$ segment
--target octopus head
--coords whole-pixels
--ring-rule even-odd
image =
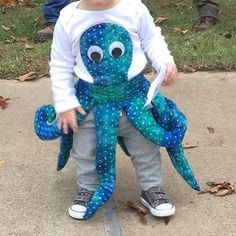
[[[133,47],[132,41],[128,32],[122,27],[118,25],[109,23],[102,23],[93,26],[85,31],[82,35],[80,41],[80,49],[81,57],[85,66],[87,70],[93,78],[95,84],[104,85],[109,85],[118,84],[123,82],[127,80],[127,76],[129,68],[131,64]]]

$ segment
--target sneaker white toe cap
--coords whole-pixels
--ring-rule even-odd
[[[81,205],[76,204],[74,205],[73,205],[70,207],[71,209],[72,210],[79,213],[84,213],[86,211],[86,207],[85,207]]]
[[[168,210],[173,208],[173,205],[169,203],[165,203],[158,205],[156,208],[156,210]]]
[[[71,206],[70,206],[68,210],[69,215],[74,218],[77,219],[83,219],[86,211],[86,207],[85,207],[81,205],[76,204]]]

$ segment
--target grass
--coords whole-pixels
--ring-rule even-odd
[[[207,32],[193,32],[192,27],[196,22],[198,16],[195,8],[191,5],[193,1],[187,0],[167,0],[163,1],[155,0],[147,0],[147,5],[155,19],[160,16],[169,18],[161,24],[162,32],[165,37],[171,51],[174,56],[179,69],[183,71],[200,70],[236,70],[236,43],[235,45],[236,21],[235,15],[236,9],[236,0],[230,0],[221,1],[221,10],[220,22]],[[45,74],[48,70],[48,63],[50,51],[50,42],[46,43],[38,43],[34,42],[34,37],[37,31],[43,27],[44,20],[41,8],[44,0],[36,0],[27,2],[35,4],[34,7],[17,7],[10,9],[5,9],[1,8],[0,17],[0,79],[14,79],[18,76],[33,71],[38,75]],[[173,28],[187,29],[189,31],[184,35],[172,32]],[[25,49],[25,41],[34,48],[29,49]],[[13,25],[12,30],[5,30],[2,26],[10,27]],[[229,38],[225,37],[226,32],[233,37]],[[167,7],[163,9],[163,3],[168,3]]]

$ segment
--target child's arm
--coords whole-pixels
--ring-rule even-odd
[[[177,70],[173,57],[172,57],[164,38],[161,33],[161,29],[160,28],[155,26],[153,19],[148,10],[144,4],[140,4],[139,15],[139,28],[138,28],[142,46],[149,59],[151,60],[153,68],[158,72],[159,72],[161,65],[165,64],[166,68],[166,72],[165,76],[164,81],[161,85],[168,85],[172,84],[177,76]]]
[[[81,107],[77,98],[75,94],[74,83],[74,73],[73,69],[75,61],[75,59],[72,53],[72,43],[70,37],[64,29],[63,21],[60,16],[56,25],[54,31],[53,41],[51,49],[50,73],[51,83],[51,88],[52,88],[55,107],[56,112],[59,114],[59,124],[60,128],[62,128],[64,133],[68,133],[68,127],[72,128],[73,131],[76,132],[78,128],[76,121],[76,112],[81,112],[79,113],[85,114],[84,110]]]

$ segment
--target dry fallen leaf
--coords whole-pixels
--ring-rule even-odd
[[[27,43],[28,42],[28,38],[24,37],[21,37],[17,39],[18,42]]]
[[[1,25],[1,26],[4,30],[9,31],[15,28],[15,25],[8,25],[10,26]]]
[[[138,216],[139,216],[140,221],[145,225],[147,224],[147,221],[146,216],[149,212],[146,208],[142,206],[137,204],[130,201],[127,201],[126,205],[131,208],[135,210],[136,211]]]
[[[197,69],[196,70],[195,66],[191,65],[183,65],[183,71],[186,72],[190,73],[188,72],[192,73],[196,71]]]
[[[8,102],[9,98],[5,98],[1,96],[0,97],[0,106],[2,109],[3,111],[8,105],[7,100]]]
[[[183,35],[184,35],[190,31],[186,29],[177,28],[173,28],[171,31],[178,34]]]
[[[191,145],[187,142],[183,144],[183,148],[186,149],[190,149],[198,147],[198,145]]]
[[[34,80],[38,77],[36,77],[36,73],[35,72],[32,72],[28,73],[24,75],[17,77],[16,79],[22,82],[28,80]]]
[[[147,225],[147,221],[146,214],[140,213],[142,212],[137,212],[138,216],[140,217],[140,221],[145,225]]]
[[[207,127],[207,128],[209,132],[210,133],[214,133],[214,128],[211,127]]]
[[[167,17],[157,17],[155,21],[154,20],[154,24],[158,24],[159,25],[163,22],[169,18]]]
[[[149,214],[149,210],[143,206],[141,205],[139,205],[130,201],[127,201],[125,205],[132,209],[133,209],[138,213],[136,214],[140,217],[140,221],[145,225],[147,225],[147,222],[146,215]],[[167,225],[169,222],[169,218],[167,217],[163,217],[165,225]],[[152,227],[153,228],[155,225],[152,226]]]
[[[213,186],[215,187],[210,188],[210,192],[213,193],[217,193],[219,189],[219,187],[217,186]]]
[[[214,195],[219,196],[224,196],[228,194],[229,192],[229,190],[228,189],[224,189],[219,191]]]
[[[142,206],[137,204],[130,201],[129,202],[128,200],[126,205],[131,208],[136,210],[136,211],[141,213],[144,214],[148,214],[149,213],[147,209],[146,208]]]
[[[166,224],[167,226],[169,222],[169,218],[168,217],[164,217],[165,226]]]
[[[32,21],[34,27],[36,27],[38,25],[39,21],[39,17],[37,17],[33,19],[33,23]]]
[[[214,181],[216,182],[211,181],[206,183],[208,186],[207,188],[203,189],[200,193],[200,194],[209,193],[214,194],[216,196],[225,196],[229,194],[232,194],[236,192],[235,187],[235,182],[231,181]]]
[[[4,7],[8,7],[14,5],[14,1],[12,0],[1,0],[0,2]]]
[[[25,43],[25,48],[26,50],[31,49],[35,48],[31,45],[27,43]]]
[[[161,10],[162,9],[166,9],[170,8],[171,4],[166,2],[162,3],[160,5]]]

